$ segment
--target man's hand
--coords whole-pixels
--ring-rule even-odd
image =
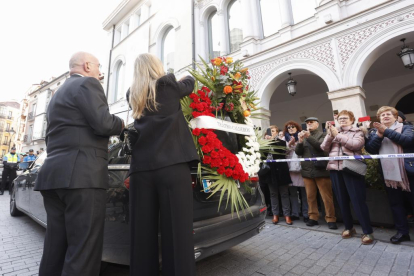
[[[310,137],[310,131],[308,130],[304,131],[303,129],[304,138],[306,138]]]

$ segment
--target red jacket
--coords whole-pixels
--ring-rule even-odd
[[[329,157],[333,157],[345,155],[351,156],[356,155],[362,155],[362,148],[364,147],[365,141],[364,133],[360,129],[356,127],[351,127],[351,129],[347,131],[343,131],[340,127],[338,130],[339,132],[336,138],[328,134],[325,138],[321,145],[321,149],[329,153]],[[327,170],[342,170],[342,160],[330,160],[327,166]],[[340,150],[341,146],[342,144],[342,149]]]

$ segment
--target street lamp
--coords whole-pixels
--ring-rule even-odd
[[[13,135],[17,133],[13,130],[13,126],[9,131],[5,131],[9,133],[10,141],[9,139],[8,149],[7,153],[8,152],[10,151],[10,147],[12,139],[12,133]]]
[[[400,52],[396,54],[401,58],[401,59],[403,63],[406,68],[413,69],[414,67],[414,49],[410,48],[409,49],[409,45],[405,45],[405,38],[404,38],[399,41],[403,42],[403,45]]]
[[[288,91],[291,96],[294,96],[296,93],[296,86],[297,82],[292,79],[291,74],[289,71],[288,76],[289,74],[289,79],[287,83],[286,84]]]

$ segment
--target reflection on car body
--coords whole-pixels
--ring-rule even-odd
[[[219,194],[207,199],[210,194],[204,193],[196,175],[195,168],[192,172],[193,182],[193,197],[194,221],[193,225],[195,249],[195,258],[199,260],[227,249],[242,242],[259,233],[264,225],[265,207],[261,192],[246,193],[241,186],[240,189],[251,206],[252,215],[248,214],[240,219],[235,215],[231,215],[229,208],[225,209],[224,203],[218,211]],[[130,242],[129,229],[129,178],[127,178],[130,156],[122,156],[122,145],[118,143],[109,147],[109,188],[107,192],[107,198],[105,222],[103,261],[125,265],[129,265],[129,246]],[[45,151],[36,160],[33,164],[14,180],[10,200],[10,212],[13,217],[24,213],[45,227],[47,222],[46,214],[40,192],[33,190],[38,172],[41,168],[46,157]],[[250,187],[255,191],[260,188],[255,181]]]

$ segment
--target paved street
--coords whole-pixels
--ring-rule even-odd
[[[395,245],[385,242],[394,232],[393,230],[375,228],[375,237],[381,240],[370,246],[361,246],[359,237],[346,240],[341,239],[339,234],[341,230],[331,231],[324,225],[312,229],[306,228],[303,223],[295,221],[294,226],[288,226],[282,222],[276,226],[269,223],[261,234],[231,249],[201,261],[197,263],[197,275],[204,276],[239,275],[269,276],[284,275],[414,275],[414,242],[404,243],[404,245]],[[38,267],[41,255],[45,230],[26,216],[15,218],[9,216],[9,197],[7,191],[4,196],[0,196],[0,275],[37,275]],[[103,276],[123,276],[129,275],[127,266],[108,265],[103,272]],[[358,233],[362,232],[357,228]]]

